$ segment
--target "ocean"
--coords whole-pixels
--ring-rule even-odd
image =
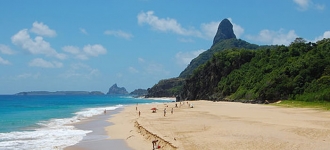
[[[133,105],[145,103],[159,103],[167,99],[157,100],[141,99],[125,96],[112,96],[106,95],[80,96],[74,95],[68,96],[64,95],[48,96],[30,96],[8,95],[0,95],[0,150],[23,150],[40,149],[45,150],[62,149],[68,146],[73,145],[81,141],[86,134],[92,132],[87,130],[80,130],[75,128],[72,124],[91,117],[102,114],[106,110],[114,110],[122,107],[126,105]]]

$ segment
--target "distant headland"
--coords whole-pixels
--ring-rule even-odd
[[[147,95],[147,93],[148,91],[144,89],[137,89],[130,93],[128,92],[127,91],[125,87],[118,87],[116,83],[111,86],[106,94],[100,91],[62,91],[57,91],[53,92],[47,91],[36,91],[20,92],[13,95],[130,95],[138,97]]]
[[[27,92],[20,92],[14,95],[106,95],[102,92],[98,91],[90,91],[92,92],[86,91],[58,91],[54,92],[46,91],[31,91]]]

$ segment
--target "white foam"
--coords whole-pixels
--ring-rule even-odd
[[[63,149],[68,146],[73,145],[81,141],[86,134],[93,131],[81,130],[77,129],[73,126],[68,124],[76,123],[80,121],[80,120],[88,118],[97,115],[102,114],[106,110],[115,110],[123,105],[116,105],[118,106],[106,107],[92,108],[81,110],[83,111],[76,112],[74,117],[69,118],[57,119],[52,119],[48,121],[45,121],[37,123],[42,127],[31,131],[14,132],[6,133],[0,133],[0,150],[56,150]]]

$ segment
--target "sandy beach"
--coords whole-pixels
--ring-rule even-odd
[[[294,150],[292,149],[307,150],[313,149],[320,150],[330,150],[330,112],[319,110],[299,108],[286,108],[268,105],[245,104],[241,103],[225,102],[197,101],[191,101],[180,105],[180,103],[147,104],[125,107],[123,111],[112,116],[108,121],[114,124],[105,128],[110,139],[120,139],[125,141],[130,148],[137,150],[153,149],[152,141],[159,140],[155,145],[167,150],[173,149],[184,150],[212,150],[217,149],[224,150],[243,149],[260,150],[269,149]],[[158,109],[156,113],[152,113],[153,106]],[[164,110],[166,107],[166,116],[164,116]],[[190,109],[191,104],[195,107]],[[177,109],[174,104],[178,105]],[[171,112],[173,107],[173,115]]]
[[[104,150],[113,149],[128,150],[132,150],[127,145],[124,140],[120,139],[113,140],[109,139],[109,134],[108,136],[105,130],[105,127],[113,125],[112,124],[112,123],[107,121],[112,115],[118,113],[122,108],[118,109],[109,111],[108,110],[106,114],[98,115],[91,118],[78,123],[74,124],[75,127],[79,129],[93,131],[83,138],[83,140],[76,144],[65,148],[64,150]]]

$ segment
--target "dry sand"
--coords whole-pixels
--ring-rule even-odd
[[[216,149],[223,150],[245,149],[258,150],[280,150],[312,150],[330,150],[330,112],[318,110],[298,108],[285,108],[267,105],[248,104],[227,102],[195,101],[189,103],[193,104],[194,108],[189,108],[186,102],[183,106],[177,103],[179,108],[174,108],[174,113],[171,115],[171,110],[175,105],[175,103],[157,104],[145,104],[136,106],[128,106],[121,112],[111,117],[109,121],[114,124],[105,128],[111,139],[123,139],[132,149],[141,150],[152,149],[152,141],[156,139],[159,140],[159,145],[164,149],[197,150],[212,150]],[[158,108],[157,113],[151,113],[152,106]],[[167,113],[165,117],[163,111],[166,107]],[[138,111],[142,113],[138,117]]]

